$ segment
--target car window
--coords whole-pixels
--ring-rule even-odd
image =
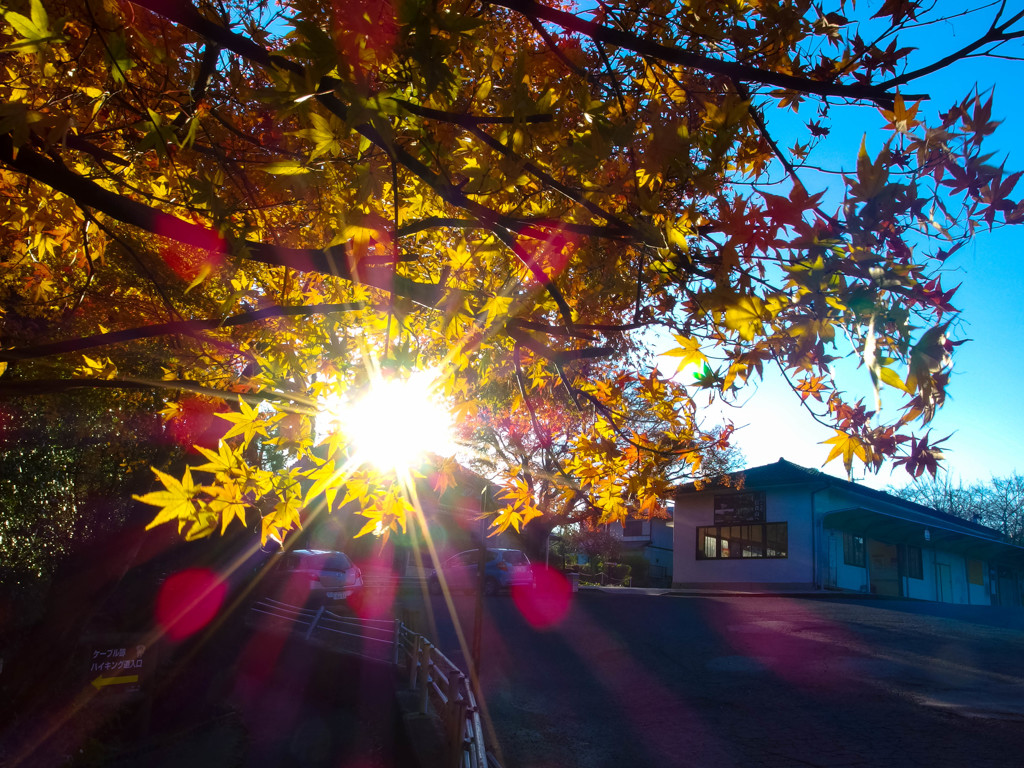
[[[450,568],[457,567],[463,564],[462,561],[462,553],[451,557],[443,563],[443,568]]]
[[[295,566],[304,570],[312,570],[317,571],[323,569],[326,558],[326,556],[317,554],[318,555],[306,555],[301,557],[301,564]]]
[[[505,550],[503,553],[503,560],[512,565],[522,565],[529,564],[529,560],[524,553],[518,550]]]
[[[327,556],[323,567],[327,570],[345,571],[351,568],[352,564],[348,557],[344,553],[336,552]]]

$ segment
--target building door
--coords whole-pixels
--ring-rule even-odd
[[[868,543],[870,588],[873,594],[900,597],[900,587],[898,548],[897,546],[868,539]]]
[[[838,561],[840,556],[839,543],[839,536],[834,533],[830,533],[828,541],[828,567],[827,586],[836,587],[838,580]]]
[[[951,570],[949,564],[945,563],[936,563],[937,577],[937,600],[940,602],[953,602],[952,589],[952,583]]]
[[[1000,598],[999,604],[1003,606],[1020,606],[1020,600],[1017,590],[1017,586],[1012,569],[1000,565],[997,572],[998,576],[998,586]]]

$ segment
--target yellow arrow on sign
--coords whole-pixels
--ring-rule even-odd
[[[135,675],[112,677],[106,677],[100,676],[94,679],[91,684],[98,690],[106,686],[123,684],[136,683],[139,677],[136,673]]]

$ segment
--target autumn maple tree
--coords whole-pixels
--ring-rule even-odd
[[[280,4],[175,0],[6,0],[0,124],[0,192],[6,202],[0,232],[0,395],[94,387],[159,391],[168,420],[223,410],[223,435],[182,473],[158,467],[159,489],[141,497],[191,538],[257,519],[264,537],[291,531],[312,507],[354,505],[378,534],[401,530],[411,507],[388,472],[354,461],[347,434],[316,429],[317,410],[331,397],[353,397],[375,377],[432,369],[467,441],[478,445],[507,490],[495,527],[519,526],[541,513],[611,519],[655,512],[668,486],[667,466],[698,472],[707,449],[722,449],[730,432],[702,424],[698,401],[726,398],[781,369],[810,415],[835,427],[828,458],[875,468],[892,459],[919,475],[940,457],[926,426],[944,399],[955,340],[953,289],[940,281],[942,263],[980,228],[1019,223],[1024,213],[1013,192],[1019,179],[985,148],[996,125],[990,94],[973,92],[950,104],[936,104],[918,89],[922,79],[965,57],[1003,55],[1024,35],[1024,16],[997,4],[965,14],[981,24],[977,39],[930,54],[912,51],[905,35],[945,29],[939,7],[913,0],[858,3],[629,0],[593,3],[522,0],[293,0]],[[839,108],[883,121],[844,164],[822,167],[815,154]],[[836,382],[835,363],[853,355],[863,381]],[[656,368],[650,349],[674,356],[686,375]],[[268,445],[287,459],[275,469],[259,458]]]

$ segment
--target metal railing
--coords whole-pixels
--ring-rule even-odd
[[[447,764],[453,768],[487,768],[489,764],[478,702],[469,678],[425,637],[413,631],[400,620],[373,620],[338,615],[323,608],[307,609],[271,599],[262,599],[252,605],[249,615],[266,628],[287,628],[303,631],[306,639],[340,652],[391,665],[405,673],[409,689],[417,692],[417,711],[421,714],[436,713],[441,723],[447,748]]]

